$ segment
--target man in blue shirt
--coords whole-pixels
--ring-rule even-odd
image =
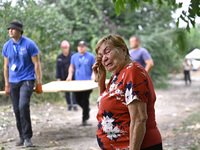
[[[87,52],[87,45],[85,41],[80,41],[77,48],[78,50],[78,52],[72,55],[71,59],[71,63],[69,69],[69,73],[67,79],[67,81],[71,81],[72,79],[73,73],[75,73],[75,80],[94,80],[95,78],[93,72],[92,67],[95,62],[95,55],[89,52]],[[79,106],[83,109],[82,124],[83,125],[87,125],[87,121],[89,118],[89,110],[90,112],[89,103],[89,98],[92,91],[93,90],[89,90],[87,91],[79,92],[75,92],[76,100]]]
[[[2,54],[4,58],[4,70],[5,86],[5,90],[6,94],[10,94],[15,115],[17,128],[19,133],[20,139],[15,145],[18,146],[24,145],[24,147],[29,147],[33,145],[31,141],[32,135],[33,135],[32,130],[30,114],[30,98],[32,94],[35,80],[36,80],[36,91],[38,94],[42,93],[42,78],[41,67],[39,57],[39,50],[36,44],[30,39],[26,37],[22,36],[23,32],[23,25],[20,21],[14,20],[9,24],[8,28],[11,39],[4,44]]]
[[[154,65],[153,61],[150,54],[149,53],[145,48],[141,47],[140,46],[140,37],[138,36],[132,35],[134,36],[131,36],[129,40],[130,44],[130,47],[133,49],[129,50],[129,51],[131,58],[131,60],[135,61],[141,64],[149,74],[150,70],[151,71]]]

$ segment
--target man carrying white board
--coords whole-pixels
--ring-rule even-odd
[[[31,96],[33,92],[34,84],[36,81],[36,89],[35,89],[38,94],[42,93],[42,74],[40,61],[39,54],[39,49],[34,41],[22,35],[23,33],[23,24],[17,20],[13,20],[8,27],[9,35],[11,39],[4,44],[2,54],[4,58],[4,69],[5,89],[5,93],[10,95],[16,119],[16,124],[19,134],[20,140],[16,144],[16,146],[20,146],[24,145],[24,147],[29,147],[33,146],[31,139],[33,135],[30,113],[30,104]]]
[[[73,73],[75,73],[75,80],[94,80],[95,77],[94,76],[93,72],[92,67],[95,62],[95,55],[89,52],[87,52],[87,45],[85,41],[80,41],[77,48],[78,50],[78,52],[73,55],[72,55],[69,69],[68,73],[67,81],[71,81],[72,79]],[[89,107],[89,98],[92,91],[93,90],[86,90],[88,91],[76,92],[75,91],[76,100],[78,104],[83,110],[82,121],[82,125],[87,125],[87,120],[88,120],[90,116],[89,115],[90,108]]]

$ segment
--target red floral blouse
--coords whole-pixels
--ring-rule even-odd
[[[97,140],[99,145],[101,149],[106,150],[128,150],[129,144],[129,137],[130,117],[127,105],[131,103],[132,101],[137,100],[147,103],[147,110],[148,118],[146,124],[146,133],[141,148],[144,148],[158,144],[162,142],[161,137],[156,125],[154,105],[156,98],[154,90],[153,84],[148,74],[140,64],[136,62],[132,62],[121,70],[119,73],[114,76],[112,76],[110,81],[106,89],[100,96],[97,101],[98,110],[97,117],[98,122],[97,129]]]

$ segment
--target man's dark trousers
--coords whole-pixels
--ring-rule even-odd
[[[32,80],[26,80],[16,83],[9,83],[10,89],[10,94],[13,106],[14,113],[15,113],[17,129],[18,129],[20,138],[23,139],[31,138],[33,133],[32,134],[32,129],[30,115],[30,99],[33,92],[34,82],[36,81]]]
[[[88,91],[76,92],[75,93],[76,100],[78,104],[83,110],[83,119],[82,117],[83,121],[90,119],[89,118],[89,110],[90,112],[89,103],[89,98],[92,91],[93,90],[86,90]]]

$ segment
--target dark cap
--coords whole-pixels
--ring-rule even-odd
[[[8,31],[10,29],[16,29],[22,31],[23,34],[23,24],[19,21],[15,20],[11,22],[10,22],[9,26],[7,27]]]
[[[87,45],[85,41],[80,41],[78,44],[78,46],[86,46],[87,48]]]

